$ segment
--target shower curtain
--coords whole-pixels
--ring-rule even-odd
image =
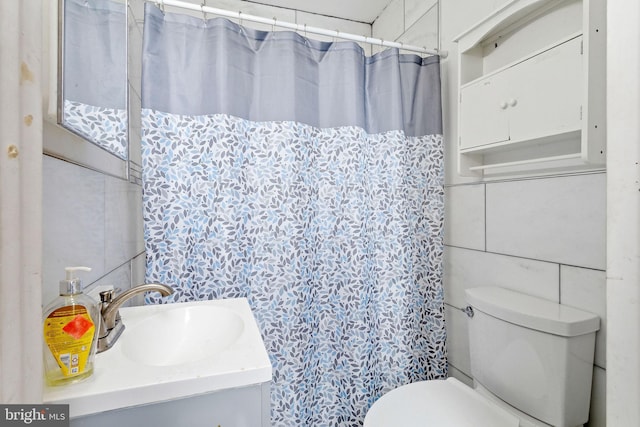
[[[273,366],[271,393],[273,426],[360,426],[370,405],[386,391],[409,382],[446,376],[442,278],[443,178],[439,65],[438,57],[422,58],[389,50],[368,58],[355,42],[316,42],[292,32],[265,32],[248,29],[221,18],[207,20],[164,12],[146,3],[143,56],[143,186],[147,281],[167,283],[177,289],[174,295],[164,298],[148,295],[147,303],[246,297],[252,307]]]

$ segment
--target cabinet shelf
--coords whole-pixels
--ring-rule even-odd
[[[488,176],[492,174],[553,169],[580,170],[587,168],[602,168],[605,162],[605,9],[604,0],[513,0],[459,36],[458,111],[458,171],[461,175]]]
[[[564,161],[571,160],[576,160],[581,159],[580,153],[574,153],[576,154],[571,154],[524,160],[518,161],[509,162],[492,164],[488,164],[480,166],[470,167],[470,171],[483,171],[493,169],[502,169],[512,167],[527,165],[531,165],[539,163],[544,163],[549,164],[553,162],[562,162],[567,163]]]
[[[518,140],[512,140],[499,142],[471,148],[460,149],[460,154],[482,154],[513,151],[530,147],[539,147],[548,144],[552,144],[557,147],[561,145],[565,141],[572,141],[580,138],[581,131],[580,128],[563,132],[552,133],[547,135],[542,135],[534,137],[529,137]]]

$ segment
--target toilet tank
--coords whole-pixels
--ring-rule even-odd
[[[595,345],[595,333],[599,328],[600,317],[591,313],[503,288],[493,287],[480,287],[466,290],[466,300],[475,313],[469,320],[469,333],[472,376],[475,380],[497,397],[519,410],[543,422],[560,427],[573,427],[584,424],[588,421]]]

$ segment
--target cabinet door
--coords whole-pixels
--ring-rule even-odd
[[[483,79],[461,88],[460,110],[460,148],[464,149],[509,140],[508,110],[506,102],[507,96],[507,77],[503,72]]]
[[[145,405],[108,411],[96,414],[71,419],[70,427],[113,427],[142,426],[165,427],[267,427],[270,422],[270,407],[269,382],[237,388],[222,390],[199,395]]]
[[[581,36],[554,47],[509,69],[510,82],[508,103],[510,138],[515,141],[540,137],[581,129],[581,111],[582,69]]]

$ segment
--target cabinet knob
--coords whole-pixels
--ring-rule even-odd
[[[508,106],[507,102],[504,101],[499,104],[499,107],[504,110],[504,108],[505,110]]]
[[[515,107],[516,106],[518,102],[517,99],[512,98],[512,99],[509,100],[509,104],[511,107]]]

